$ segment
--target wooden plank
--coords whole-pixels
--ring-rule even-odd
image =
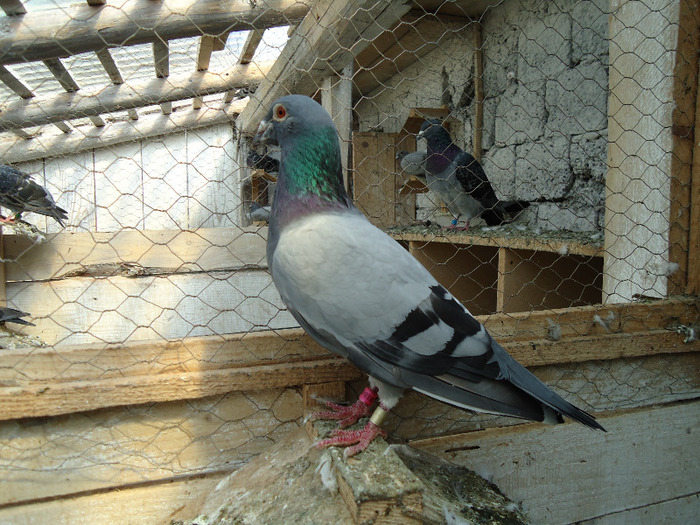
[[[692,495],[677,497],[670,500],[612,513],[579,522],[582,525],[637,525],[642,523],[657,524],[667,523],[688,524],[695,522],[700,514],[700,492]]]
[[[534,522],[571,523],[700,492],[700,450],[695,433],[700,426],[700,401],[647,408],[630,412],[603,416],[600,420],[609,432],[591,432],[574,423],[556,426],[526,425],[504,429],[495,429],[421,442],[412,442],[412,446],[426,450],[459,464],[464,464],[491,480],[512,500],[527,502],[528,515]],[[571,465],[576,465],[574,476]]]
[[[113,58],[108,48],[103,48],[95,52],[102,65],[113,84],[120,85],[125,83],[116,63]]]
[[[353,200],[355,204],[367,217],[373,224],[381,228],[396,226],[396,208],[398,196],[395,173],[390,170],[394,167],[396,151],[395,147],[396,135],[372,132],[353,133],[352,141],[353,175]]]
[[[686,292],[688,280],[692,181],[693,148],[700,148],[697,132],[692,131],[696,118],[698,94],[698,87],[700,36],[700,3],[696,0],[680,0],[679,6],[677,42],[675,46],[675,58],[672,93],[674,103],[672,131],[672,153],[670,171],[670,228],[668,233],[669,249],[668,259],[679,266],[669,277],[668,286],[668,294],[677,294]]]
[[[229,368],[186,373],[182,372],[133,377],[118,377],[92,381],[52,382],[50,387],[37,383],[19,387],[0,387],[0,397],[3,401],[0,411],[0,420],[7,420],[68,414],[101,408],[178,400],[196,399],[233,392],[243,392],[300,386],[308,382],[315,383],[356,380],[362,377],[362,373],[347,362],[338,358],[330,357],[310,361],[288,362],[238,368]]]
[[[483,45],[482,34],[482,27],[480,22],[473,23],[474,41],[474,114],[473,149],[473,154],[476,160],[480,161],[482,152],[483,123],[484,111],[483,67],[483,56],[482,49]]]
[[[351,141],[353,122],[352,82],[353,74],[353,67],[351,63],[342,70],[339,76],[331,76],[324,79],[321,92],[321,102],[332,118],[338,132],[340,141],[341,161],[343,168],[343,181],[345,189],[350,192],[349,180]]]
[[[0,64],[0,80],[9,88],[22,98],[25,99],[31,98],[35,96],[31,89],[27,86],[4,66]]]
[[[55,58],[56,59],[49,59],[43,60],[44,64],[60,84],[66,92],[72,93],[80,89],[78,85],[65,67],[59,59]]]
[[[27,12],[21,0],[3,0],[0,2],[0,6],[3,10],[7,16],[14,16],[23,15]]]
[[[309,16],[305,17],[289,39],[270,72],[265,78],[256,92],[256,96],[246,108],[239,118],[239,129],[246,134],[253,133],[275,99],[289,92],[310,95],[316,91],[322,80],[334,72],[341,70],[348,64],[383,31],[395,24],[410,8],[410,4],[376,2],[371,0],[355,0],[331,1],[323,0],[313,4]]]
[[[86,277],[34,283],[9,283],[7,287],[8,305],[31,313],[36,326],[22,327],[22,333],[38,337],[44,343],[63,347],[85,343],[120,343],[153,339],[176,339],[195,336],[242,332],[264,329],[276,329],[297,326],[285,309],[267,271],[257,269],[247,270],[152,276],[146,275],[139,276],[140,270],[137,265],[131,277],[127,272],[113,277]]]
[[[105,126],[105,121],[99,116],[90,116],[89,118],[96,127],[101,127]]]
[[[3,446],[0,456],[0,506],[51,499],[64,495],[104,491],[111,488],[122,490],[133,484],[144,484],[234,470],[298,427],[303,413],[302,399],[298,388],[233,393],[202,399],[97,410],[71,415],[14,422],[0,422],[0,434]]]
[[[204,498],[208,494],[227,476],[228,471],[200,476],[166,480],[155,484],[137,484],[109,489],[96,493],[74,496],[34,503],[26,503],[0,508],[0,522],[7,524],[36,523],[43,523],[47,516],[51,516],[51,523],[57,525],[106,525],[114,522],[117,516],[121,523],[139,524],[152,523],[171,523],[172,515],[178,514],[178,519],[185,520],[194,519],[195,515],[186,513],[187,507],[182,503]]]
[[[204,35],[200,38],[198,50],[197,65],[196,67],[197,71],[205,71],[209,69],[210,60],[214,47],[215,37],[207,35]],[[201,96],[198,96],[193,98],[193,109],[197,110],[201,108],[203,100]]]
[[[700,294],[700,141],[698,138],[700,127],[700,67],[696,85],[695,118],[694,131],[696,140],[693,147],[691,175],[690,198],[690,213],[688,255],[688,276],[687,293],[696,295]]]
[[[64,133],[69,133],[73,130],[72,129],[69,125],[64,122],[61,121],[55,122],[52,124]]]
[[[567,237],[564,232],[554,232],[550,235],[543,233],[536,237],[515,231],[505,230],[501,232],[491,229],[486,231],[470,230],[463,232],[448,232],[440,230],[420,231],[415,231],[411,229],[394,229],[389,232],[393,238],[400,241],[417,242],[451,243],[457,245],[473,245],[547,252],[563,253],[577,255],[603,257],[604,251],[599,240],[580,236]]]
[[[64,93],[57,95],[35,97],[31,99],[15,101],[7,104],[0,120],[0,130],[15,129],[19,127],[35,126],[110,112],[143,107],[222,92],[244,87],[255,88],[269,71],[271,63],[247,65],[236,65],[220,73],[204,72],[175,75],[166,79],[131,82],[103,87],[91,92],[84,90],[78,93]]]
[[[208,107],[198,111],[179,111],[169,116],[158,114],[146,115],[134,121],[108,123],[105,127],[83,130],[78,134],[46,136],[40,141],[31,141],[7,138],[6,134],[0,138],[0,154],[7,163],[24,162],[37,159],[70,155],[77,152],[166,135],[230,122],[240,113],[247,103],[248,99],[243,99],[221,107]],[[20,129],[15,129],[12,133],[21,132],[28,135]]]
[[[253,58],[258,46],[262,39],[265,30],[251,30],[248,34],[241,53],[239,60],[239,64],[247,64],[251,62]]]
[[[0,37],[0,63],[9,64],[77,54],[101,49],[107,46],[136,45],[162,40],[200,36],[204,34],[217,35],[227,31],[238,31],[285,26],[300,20],[305,16],[309,8],[307,4],[296,0],[268,0],[264,3],[252,4],[246,0],[234,0],[224,3],[217,0],[199,0],[193,4],[170,0],[155,3],[150,0],[130,0],[128,9],[110,6],[92,7],[85,5],[71,6],[53,10],[30,13],[13,23],[12,31],[4,32]]]

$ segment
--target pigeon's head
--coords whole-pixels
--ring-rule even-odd
[[[440,137],[445,135],[446,131],[442,124],[441,120],[435,119],[426,119],[423,123],[417,136],[419,139],[422,138],[429,140],[432,138]]]
[[[320,130],[329,128],[333,129],[336,134],[334,125],[327,111],[319,104],[309,97],[301,95],[288,95],[275,101],[265,118],[261,121],[253,141],[254,148],[264,144],[281,146],[284,150],[286,145],[293,143],[297,138],[311,135]]]

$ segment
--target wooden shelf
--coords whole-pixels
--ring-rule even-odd
[[[447,232],[433,228],[417,227],[389,229],[389,233],[400,242],[456,297],[475,315],[480,315],[501,312],[507,313],[598,304],[602,302],[602,286],[603,252],[600,241],[591,235],[562,232],[537,234],[507,225],[503,227],[475,229],[464,232]]]
[[[501,248],[520,249],[556,253],[563,255],[580,255],[594,257],[603,257],[603,237],[596,238],[595,234],[567,232],[543,232],[537,233],[526,230],[521,230],[509,225],[495,228],[478,228],[463,232],[445,230],[435,227],[416,226],[405,228],[393,228],[387,231],[397,241],[416,242],[447,243],[464,245],[487,246]]]

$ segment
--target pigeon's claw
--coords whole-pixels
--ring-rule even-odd
[[[17,220],[16,216],[5,217],[1,215],[0,216],[0,223],[9,224],[16,224]]]
[[[351,457],[365,450],[374,439],[378,436],[386,438],[387,433],[370,420],[362,429],[356,430],[342,430],[338,429],[332,432],[329,438],[323,439],[315,444],[315,448],[324,448],[332,446],[348,446],[344,453],[345,457]]]
[[[330,410],[316,413],[312,417],[313,420],[338,420],[342,429],[355,423],[363,417],[369,416],[370,411],[370,407],[366,405],[363,401],[359,400],[349,406],[339,405],[329,401],[325,403]]]

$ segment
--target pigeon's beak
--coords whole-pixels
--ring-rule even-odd
[[[277,143],[274,139],[274,127],[271,121],[267,120],[260,121],[260,123],[252,142],[252,147],[255,148],[259,147],[260,145],[275,144]]]

